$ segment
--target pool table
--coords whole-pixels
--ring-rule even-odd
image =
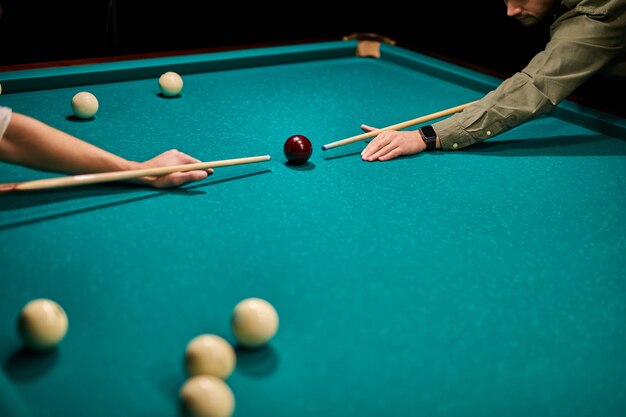
[[[180,416],[179,391],[186,378],[182,360],[187,343],[200,333],[220,334],[236,347],[237,365],[227,382],[236,397],[236,417],[331,416],[626,416],[626,120],[571,102],[561,103],[554,112],[480,144],[457,151],[434,151],[386,162],[365,163],[359,156],[367,140],[322,151],[322,145],[358,134],[361,122],[382,127],[476,100],[501,82],[498,78],[387,42],[376,44],[378,53],[362,52],[363,40],[350,39],[2,72],[0,103],[131,160],[145,160],[173,147],[207,161],[269,154],[271,161],[218,168],[210,178],[177,189],[157,190],[120,182],[0,195],[0,393],[4,416]],[[22,348],[15,324],[22,307],[32,298],[53,298],[69,315],[69,332],[53,351],[38,354]],[[231,312],[239,300],[256,296],[272,302],[281,318],[278,332],[266,346],[254,350],[237,347],[230,326]],[[309,161],[300,167],[286,164],[282,143],[293,134],[307,135],[315,147]],[[101,108],[92,120],[72,118],[70,99],[81,90],[97,95]],[[60,176],[0,163],[0,183]],[[177,71],[185,81],[180,97],[160,96],[157,79],[165,71]]]

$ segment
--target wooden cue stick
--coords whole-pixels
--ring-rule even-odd
[[[341,140],[321,146],[323,151],[336,147],[341,146],[376,136],[382,132],[388,130],[399,130],[407,127],[426,122],[458,112],[478,101],[474,101],[468,103],[420,117],[378,129]]]
[[[0,190],[6,191],[23,190],[37,190],[76,186],[99,183],[125,180],[147,176],[159,176],[176,172],[183,172],[195,170],[204,170],[212,168],[253,163],[258,162],[267,161],[271,159],[270,155],[257,156],[188,164],[134,170],[118,171],[79,175],[46,179],[29,181],[12,184],[0,184]]]

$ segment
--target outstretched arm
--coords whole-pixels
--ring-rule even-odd
[[[551,39],[544,51],[538,53],[524,69],[505,80],[494,90],[477,102],[452,116],[437,122],[432,125],[438,137],[438,148],[446,150],[457,150],[488,139],[551,111],[553,107],[566,98],[592,75],[609,66],[626,51],[626,0],[608,0],[599,5],[576,7],[562,14],[551,26]],[[364,160],[388,160],[403,155],[420,152],[416,133],[386,131],[369,143],[362,155]]]
[[[176,150],[167,151],[145,162],[138,162],[130,161],[81,140],[31,117],[17,113],[13,113],[9,123],[0,141],[0,160],[11,163],[23,165],[32,168],[46,171],[73,174],[81,174],[147,168],[200,162],[199,160]],[[165,188],[179,186],[190,182],[205,179],[213,170],[206,171],[193,171],[170,174],[160,177],[147,177],[135,182],[159,188]]]

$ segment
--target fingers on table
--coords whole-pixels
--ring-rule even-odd
[[[361,155],[363,160],[372,161],[376,160],[381,156],[386,154],[389,152],[395,147],[393,139],[393,135],[390,134],[390,132],[382,132],[370,142],[362,152]]]
[[[191,182],[198,181],[202,180],[208,177],[209,174],[214,171],[211,169],[206,171],[200,170],[173,173],[159,177],[154,180],[154,185],[158,188],[169,188],[181,186]]]

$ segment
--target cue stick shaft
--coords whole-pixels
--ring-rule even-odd
[[[322,150],[325,150],[352,143],[376,136],[382,132],[388,130],[399,130],[407,127],[426,122],[455,113],[462,111],[465,108],[477,102],[476,100],[468,103],[430,114],[406,121],[368,132],[327,144],[322,146]]]
[[[68,187],[91,184],[118,181],[127,180],[147,176],[159,176],[177,172],[183,172],[195,170],[205,170],[211,168],[239,165],[267,161],[271,159],[270,155],[257,156],[197,163],[133,170],[119,171],[79,175],[46,179],[29,181],[13,184],[0,184],[0,190],[12,191],[15,190],[37,190]]]

